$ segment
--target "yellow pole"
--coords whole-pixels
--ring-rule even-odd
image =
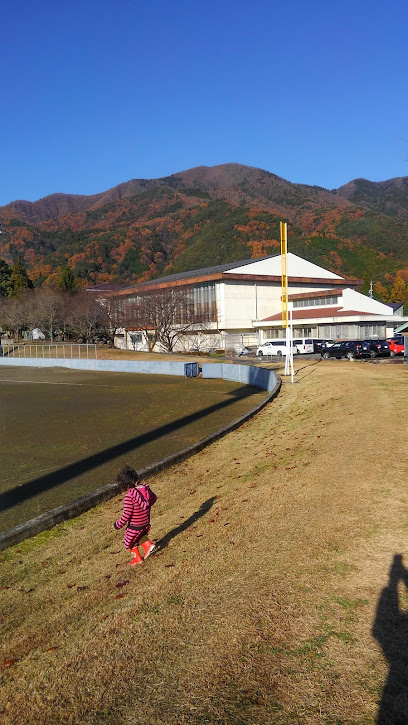
[[[281,248],[281,287],[282,295],[281,293],[282,307],[282,326],[284,329],[288,327],[288,288],[287,265],[287,223],[280,222]]]

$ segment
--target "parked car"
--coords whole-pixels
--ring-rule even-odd
[[[321,358],[327,359],[330,357],[335,357],[339,359],[345,357],[350,360],[367,357],[366,358],[373,356],[368,343],[364,341],[350,340],[336,342],[328,347],[321,348]]]
[[[363,341],[368,344],[372,354],[372,357],[383,356],[390,356],[390,348],[388,343],[385,339],[379,340],[381,339],[371,339]]]
[[[281,357],[287,354],[286,340],[282,339],[276,339],[274,340],[270,340],[265,342],[257,348],[257,356],[261,357],[267,355],[272,356],[270,355]],[[293,354],[296,355],[298,351],[296,346],[292,345]]]
[[[390,338],[386,338],[389,345],[390,351],[391,356],[402,354],[404,354],[404,335],[396,335]]]
[[[322,349],[326,346],[328,346],[332,345],[334,341],[333,340],[325,339],[320,339],[314,338],[313,340],[312,338],[313,346],[313,352],[318,353],[320,353]]]
[[[313,353],[314,349],[313,340],[309,338],[298,338],[293,340],[294,345],[296,345],[299,354],[304,354]]]

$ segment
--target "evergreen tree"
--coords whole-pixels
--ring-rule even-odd
[[[33,288],[33,284],[20,260],[21,259],[17,259],[14,266],[12,267],[10,280],[11,288],[9,292],[9,297],[17,297],[29,290]]]
[[[10,267],[4,260],[0,259],[0,297],[6,297],[9,295],[11,287],[11,276],[12,272]]]
[[[65,292],[73,293],[76,289],[77,285],[76,280],[74,273],[72,269],[66,265],[61,268],[60,275],[57,285],[58,289]]]

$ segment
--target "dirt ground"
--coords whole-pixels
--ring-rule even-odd
[[[146,563],[130,568],[120,533],[111,529],[122,508],[122,496],[1,554],[1,616],[2,628],[0,715],[4,725],[67,723],[131,725],[202,725],[208,723],[243,725],[336,725],[408,723],[408,647],[407,634],[408,534],[406,432],[407,367],[398,365],[322,361],[299,365],[293,386],[285,379],[280,396],[250,422],[194,457],[150,481],[159,499],[152,511],[152,534],[158,541],[158,551]]]

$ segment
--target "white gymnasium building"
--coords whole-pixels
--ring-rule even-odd
[[[177,349],[209,349],[238,350],[243,346],[254,346],[268,339],[283,336],[281,317],[281,255],[274,255],[185,272],[127,287],[112,285],[99,285],[88,290],[101,295],[120,295],[126,305],[137,304],[137,296],[144,292],[179,287],[186,289],[197,310],[205,311],[209,320],[203,329],[191,330]],[[381,303],[356,291],[362,285],[360,280],[343,278],[292,253],[288,253],[287,260],[289,301],[293,307],[294,337],[364,339],[373,335],[380,338],[392,336],[395,329],[408,319],[402,316],[402,306]],[[117,339],[118,346],[139,350],[147,349],[142,334],[130,329]]]

